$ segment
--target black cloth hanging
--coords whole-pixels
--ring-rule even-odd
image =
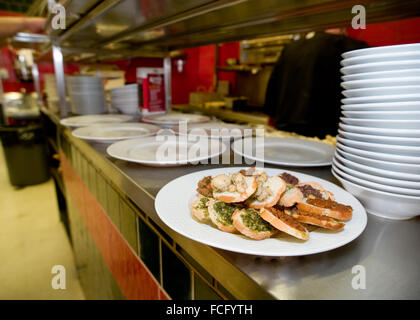
[[[265,113],[274,119],[274,123],[277,129],[294,132],[307,136],[316,136],[323,138],[327,134],[336,135],[339,121],[342,95],[340,66],[341,54],[347,51],[368,47],[365,43],[346,36],[317,32],[313,38],[294,41],[284,47],[281,55],[276,63],[268,83],[264,108]]]

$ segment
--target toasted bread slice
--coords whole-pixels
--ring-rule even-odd
[[[191,214],[198,220],[201,221],[205,221],[209,220],[209,216],[208,207],[210,199],[210,198],[204,196],[200,194],[197,194],[197,196],[195,200],[190,203]]]
[[[237,209],[232,216],[233,224],[238,231],[248,237],[257,240],[267,239],[279,231],[276,229],[263,219],[260,217],[259,212],[254,209],[248,208],[243,209]]]
[[[322,185],[316,182],[306,182],[304,183],[300,183],[296,185],[301,190],[304,195],[305,198],[309,196],[311,194],[315,196],[316,197],[321,198],[327,200],[329,199],[334,200],[334,195],[330,192],[324,189]],[[308,185],[307,189],[304,187]]]
[[[336,220],[330,217],[313,213],[303,211],[303,210],[298,209],[296,210],[290,210],[288,213],[299,222],[308,224],[336,231],[343,229],[345,225],[343,222],[336,221]]]
[[[286,184],[283,179],[277,176],[268,177],[266,181],[259,187],[257,191],[253,196],[248,199],[247,203],[250,208],[260,209],[261,208],[274,206],[279,201],[280,197],[286,189]],[[257,195],[259,188],[264,193],[265,191],[265,198],[259,198],[261,195]]]
[[[294,205],[299,202],[304,200],[304,196],[300,189],[294,186],[295,185],[288,184],[285,191],[280,198],[278,202],[279,205],[285,207],[290,207],[294,206]]]
[[[339,220],[349,220],[352,218],[352,214],[353,210],[351,206],[344,205],[339,203],[332,200],[328,200],[320,199],[314,197],[310,197],[304,201],[298,203],[297,208],[303,211],[310,213],[327,216]]]
[[[217,227],[219,229],[225,232],[234,233],[236,232],[236,228],[233,224],[232,216],[235,211],[238,208],[233,205],[220,201],[216,201],[212,199],[209,202],[208,210],[210,219]]]
[[[292,217],[288,215],[282,211],[271,208],[261,208],[260,211],[260,216],[266,221],[279,230],[282,231],[299,239],[305,240],[309,240],[309,233],[306,228]]]
[[[213,195],[214,199],[222,201],[228,203],[233,203],[242,202],[246,200],[255,192],[257,188],[257,184],[255,178],[251,176],[243,176],[246,184],[246,189],[242,192],[236,191],[232,192],[226,191],[221,192],[217,192],[215,188],[213,186]]]

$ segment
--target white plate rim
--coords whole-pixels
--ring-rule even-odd
[[[383,67],[392,66],[399,66],[414,65],[418,65],[420,68],[420,59],[406,59],[408,60],[389,61],[377,62],[373,62],[354,65],[347,66],[343,67],[340,69],[341,73],[346,74],[346,75],[356,69],[360,69],[385,66]],[[364,73],[362,72],[354,72],[357,73]],[[387,70],[383,70],[381,71],[385,71]]]
[[[410,49],[416,49],[420,49],[420,44],[416,43],[410,43],[408,44],[402,44],[386,46],[381,46],[365,48],[348,51],[342,54],[343,59],[347,59],[351,57],[360,56],[357,54],[366,55],[375,54],[375,52],[380,52],[390,50],[392,53],[393,49],[395,49],[399,50],[393,52],[400,52],[399,49],[403,50],[407,50],[408,48],[408,52],[411,52]],[[356,54],[358,55],[353,55]]]
[[[321,183],[327,190],[331,190],[335,194],[338,201],[342,201],[343,197],[350,200],[345,200],[346,204],[352,205],[354,212],[353,218],[346,225],[347,228],[352,227],[352,222],[356,223],[354,233],[346,239],[335,244],[333,240],[330,246],[322,248],[307,249],[311,242],[299,243],[297,247],[301,250],[297,252],[268,252],[263,249],[250,249],[250,246],[256,244],[257,247],[263,247],[267,241],[282,241],[277,239],[267,239],[258,241],[246,238],[236,234],[225,233],[214,227],[209,226],[196,221],[190,216],[189,203],[196,192],[195,193],[196,184],[200,178],[210,175],[212,176],[221,173],[233,172],[250,167],[231,167],[224,168],[212,169],[194,172],[177,178],[171,181],[161,188],[155,199],[155,208],[159,218],[173,230],[190,239],[217,248],[245,254],[270,257],[291,256],[300,256],[319,253],[329,251],[342,246],[354,240],[362,233],[366,226],[367,222],[367,215],[365,210],[359,201],[351,194],[337,185],[325,180],[312,176],[288,170],[285,170],[298,178],[303,177],[302,181],[316,181]],[[186,183],[191,184],[192,180],[196,180],[195,184],[191,185],[191,191],[181,193],[186,195],[180,200],[178,196],[179,207],[174,212],[181,212],[185,207],[188,211],[182,213],[187,219],[191,219],[191,223],[197,226],[201,230],[211,230],[206,232],[217,235],[211,241],[201,239],[189,230],[185,231],[168,221],[163,211],[167,210],[167,193],[171,194],[173,186],[179,186],[184,179]],[[227,241],[233,237],[238,237],[240,243],[244,243],[244,247],[232,247]],[[266,172],[270,175],[274,172],[280,173],[286,171],[282,169],[265,168]],[[328,233],[324,236],[333,238],[336,235]],[[217,237],[221,237],[222,241],[217,242]],[[357,216],[359,220],[353,220]],[[315,235],[315,242],[317,238]]]
[[[420,137],[410,137],[390,136],[370,135],[366,134],[356,133],[346,131],[339,128],[338,133],[343,135],[344,137],[348,139],[349,138],[344,135],[348,135],[351,139],[352,140],[364,142],[378,143],[379,142],[363,141],[357,139],[367,139],[371,138],[381,140],[381,139],[389,143],[386,143],[391,145],[393,144],[388,142],[394,142],[397,143],[395,144],[401,143],[402,139],[413,143],[417,143],[418,142],[419,147],[420,145]],[[406,145],[409,146],[411,145]]]
[[[133,116],[116,114],[91,114],[89,115],[84,115],[68,117],[60,120],[60,124],[66,126],[70,127],[89,126],[95,124],[101,124],[100,122],[86,123],[72,123],[72,120],[75,120],[83,118],[92,117],[108,118],[112,117],[121,120],[114,122],[106,122],[106,124],[111,123],[115,123],[126,122],[133,119]]]
[[[197,123],[192,124],[188,124],[188,131],[187,133],[183,133],[179,131],[179,127],[178,126],[171,128],[176,134],[181,135],[186,135],[196,137],[208,137],[212,139],[237,139],[250,136],[253,133],[249,134],[245,134],[244,130],[247,129],[254,131],[251,127],[247,127],[247,126],[228,123],[218,122],[205,122],[201,124]],[[188,132],[191,130],[197,128],[201,128],[202,125],[207,126],[207,125],[211,125],[214,124],[220,124],[227,125],[228,128],[241,130],[241,134],[239,135],[207,135],[195,134]],[[214,127],[217,129],[223,129],[223,127],[218,127],[220,128]]]
[[[398,86],[386,87],[388,86],[371,87],[352,89],[347,89],[342,91],[342,94],[346,97],[350,98],[351,97],[361,97],[382,96],[391,96],[396,94],[392,94],[386,93],[386,92],[387,91],[392,90],[399,90],[409,89],[411,90],[420,92],[420,85],[396,85]],[[385,91],[385,92],[384,94],[373,94],[371,93],[376,90],[383,91]],[[356,93],[366,93],[366,95],[355,95],[353,94],[358,94]],[[402,93],[405,94],[417,94],[415,93]]]
[[[389,70],[387,71],[376,71],[353,74],[342,75],[341,78],[344,81],[356,81],[364,79],[374,80],[383,79],[384,75],[393,74],[405,74],[403,73],[412,74],[418,74],[419,71],[420,73],[420,68],[412,68],[410,69]],[[353,79],[355,78],[363,78],[361,79]],[[387,76],[385,76],[386,78],[390,78]]]
[[[221,150],[207,156],[204,156],[191,159],[182,160],[166,161],[162,161],[140,160],[127,157],[121,155],[115,152],[114,148],[122,148],[125,144],[129,145],[132,143],[136,143],[146,142],[140,140],[150,139],[156,136],[148,136],[148,137],[123,140],[114,143],[107,147],[106,151],[111,157],[129,162],[138,163],[143,165],[159,167],[162,166],[180,166],[189,164],[194,162],[198,162],[217,157],[224,153],[228,148],[225,143],[221,140],[212,139],[208,139],[208,143],[214,143],[218,142],[221,146]],[[154,142],[159,143],[159,140]]]
[[[416,101],[420,100],[420,94],[399,94],[397,95],[394,94],[390,95],[378,95],[374,96],[354,97],[344,98],[340,100],[344,104],[360,104],[367,103],[365,104],[372,103],[380,103],[383,101],[393,101],[397,103],[402,102],[406,102],[406,100],[412,101]],[[364,102],[364,101],[368,101],[369,102]]]
[[[275,141],[275,140],[279,141],[283,140],[284,142],[289,141],[302,142],[302,141],[306,142],[310,144],[317,145],[318,147],[323,146],[326,148],[331,148],[331,160],[329,161],[313,163],[303,162],[298,163],[294,162],[280,161],[275,161],[263,159],[260,159],[252,155],[248,155],[241,151],[237,146],[239,144],[243,144],[245,139],[257,139],[252,137],[245,137],[247,138],[239,139],[233,142],[232,147],[233,152],[247,159],[254,161],[260,161],[269,164],[284,166],[295,167],[316,167],[327,166],[331,165],[334,151],[334,146],[321,142],[307,139],[288,137],[264,137],[264,144],[267,140],[270,141]],[[252,145],[255,145],[255,142],[253,140]]]
[[[150,115],[144,116],[142,119],[143,122],[150,123],[158,125],[175,125],[179,123],[179,119],[178,121],[160,121],[153,118],[158,117],[159,117],[167,115],[174,115],[172,114],[168,114],[160,113],[162,114]],[[202,123],[207,122],[211,119],[208,116],[195,114],[187,114],[179,113],[181,114],[176,114],[176,116],[184,116],[187,118],[195,118],[195,120],[190,120],[186,119],[187,123]]]
[[[352,130],[359,131],[355,133],[362,131],[378,134],[385,132],[389,134],[383,136],[394,136],[400,134],[402,138],[403,137],[407,137],[405,135],[408,137],[413,137],[413,132],[415,135],[415,137],[420,137],[420,130],[412,129],[402,129],[388,128],[390,129],[385,128],[373,127],[365,126],[361,127],[359,126],[342,123],[339,123],[339,129],[340,127],[344,130],[350,132],[355,132],[350,130]],[[365,133],[368,134],[370,133]]]

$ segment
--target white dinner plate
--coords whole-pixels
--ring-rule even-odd
[[[393,102],[373,103],[351,104],[345,104],[341,106],[342,110],[349,111],[399,111],[403,112],[408,111],[415,111],[420,112],[420,101],[407,101],[403,102]]]
[[[400,137],[373,135],[353,133],[338,129],[338,133],[350,140],[354,140],[356,141],[376,143],[385,144],[405,146],[420,146],[420,138],[406,137]]]
[[[107,148],[107,153],[111,156],[118,159],[150,166],[177,166],[189,164],[210,163],[209,159],[218,157],[221,154],[226,151],[227,147],[221,140],[211,139],[205,139],[201,138],[196,141],[187,141],[187,139],[181,139],[175,135],[159,135],[154,136],[120,141],[114,143]]]
[[[214,139],[221,139],[226,140],[235,139],[248,136],[252,136],[253,130],[252,128],[240,125],[213,121],[211,122],[202,123],[198,124],[188,124],[185,126],[177,127],[173,127],[172,130],[178,134],[183,135],[204,137],[208,137]]]
[[[398,162],[410,164],[416,164],[416,165],[420,164],[420,157],[395,154],[370,151],[365,150],[358,148],[347,146],[337,141],[337,147],[351,154],[357,155],[362,157],[366,157],[371,159],[387,161],[392,162]]]
[[[178,126],[182,122],[186,122],[190,124],[195,123],[201,123],[206,122],[210,120],[210,118],[206,116],[195,114],[174,113],[162,114],[150,115],[142,117],[142,121],[145,122],[158,125],[164,127],[171,127]]]
[[[196,189],[198,181],[207,176],[214,176],[224,173],[233,173],[245,168],[231,167],[200,171],[182,176],[170,182],[163,187],[156,196],[155,207],[157,214],[166,225],[175,231],[186,237],[204,244],[218,248],[235,252],[254,255],[278,257],[283,256],[301,256],[328,251],[342,246],[357,238],[363,231],[367,222],[367,217],[364,209],[356,198],[335,184],[315,177],[291,171],[287,171],[302,181],[314,181],[320,183],[326,189],[333,193],[338,202],[352,206],[353,210],[353,218],[347,222],[343,230],[339,232],[321,231],[316,230],[311,232],[308,241],[301,241],[281,232],[274,237],[262,240],[253,240],[241,235],[224,232],[209,224],[201,223],[192,218],[189,205],[197,195]],[[272,176],[284,173],[283,169],[264,168],[268,175]]]
[[[359,170],[364,173],[376,175],[382,177],[393,179],[413,181],[419,183],[420,183],[420,174],[416,174],[408,173],[398,172],[391,170],[386,170],[382,169],[372,166],[364,165],[354,161],[346,159],[345,157],[341,155],[343,151],[342,151],[337,148],[335,154],[335,158],[341,163],[347,167],[354,170]]]
[[[420,111],[343,111],[342,114],[348,118],[371,119],[384,119],[405,120],[420,120]]]
[[[391,129],[391,128],[396,129],[420,129],[420,120],[403,120],[381,119],[359,119],[353,118],[341,117],[340,119],[343,123],[356,126],[371,127]]]
[[[376,62],[386,62],[406,60],[420,59],[420,50],[418,51],[410,51],[389,53],[373,54],[368,54],[360,56],[348,58],[343,59],[340,64],[343,66],[347,66],[361,64]]]
[[[367,134],[388,136],[399,137],[409,137],[420,138],[420,129],[395,129],[383,128],[369,127],[349,125],[343,123],[339,123],[339,127],[348,132]]]
[[[339,162],[337,157],[333,159],[333,165],[335,166],[344,172],[350,175],[364,180],[367,182],[371,182],[379,184],[385,187],[394,187],[401,188],[400,193],[420,196],[420,182],[412,181],[407,181],[398,179],[383,177],[363,172],[358,169],[354,169],[344,164]],[[404,190],[404,192],[401,191]]]
[[[420,164],[415,164],[396,162],[387,161],[371,159],[366,157],[356,155],[345,151],[339,148],[337,148],[338,153],[344,157],[352,162],[388,171],[398,173],[407,173],[415,175],[420,175]]]
[[[397,86],[399,85],[391,87],[380,87],[364,88],[347,90],[343,90],[342,93],[345,97],[360,97],[381,96],[386,96],[404,94],[415,94],[420,93],[420,86]]]
[[[128,115],[108,114],[99,114],[97,115],[90,115],[76,116],[62,119],[60,122],[62,125],[70,127],[80,127],[93,125],[100,124],[107,124],[116,123],[127,122],[133,119],[133,116]]]
[[[360,89],[364,88],[383,87],[407,86],[416,86],[420,85],[420,76],[416,77],[399,77],[387,78],[369,79],[346,81],[341,82],[341,86],[345,89]],[[420,70],[418,74],[420,75]]]
[[[254,138],[249,137],[234,142],[231,149],[237,154],[249,160],[277,165],[300,167],[325,166],[330,165],[334,152],[335,147],[331,145],[324,143],[307,139],[295,138],[269,137],[265,137],[262,145]]]
[[[380,143],[364,142],[350,139],[339,136],[337,136],[337,140],[342,144],[355,148],[358,148],[362,150],[371,151],[375,152],[388,153],[402,155],[406,155],[412,157],[417,157],[420,164],[420,146],[408,146],[385,144]]]
[[[353,74],[370,72],[383,71],[388,71],[406,69],[416,68],[420,68],[420,59],[414,59],[410,60],[397,61],[385,62],[375,62],[355,65],[344,67],[339,70],[345,75],[349,74]]]
[[[404,188],[394,186],[386,185],[379,183],[374,182],[361,178],[355,176],[344,171],[336,166],[335,162],[333,162],[332,167],[335,171],[339,173],[340,175],[348,180],[371,189],[377,190],[385,192],[389,192],[401,195],[420,197],[420,190]]]
[[[150,136],[156,134],[159,130],[163,129],[159,127],[154,125],[143,123],[130,123],[121,123],[101,125],[96,125],[78,128],[72,131],[73,136],[86,140],[100,142],[108,143],[126,139],[143,137]]]
[[[342,54],[342,57],[345,59],[361,56],[381,54],[401,53],[410,52],[420,52],[420,44],[416,43],[411,44],[407,44],[397,45],[385,46],[366,48],[349,51]]]
[[[418,69],[407,69],[388,71],[368,72],[349,75],[344,75],[340,77],[344,81],[365,80],[369,79],[376,80],[380,80],[386,78],[393,78],[414,77],[418,77],[420,74],[420,68]]]
[[[401,220],[409,219],[414,217],[420,215],[420,197],[401,195],[390,192],[381,191],[363,186],[354,181],[352,181],[340,174],[340,171],[332,169],[333,174],[341,183],[345,189],[359,199],[366,209],[367,212],[374,215],[390,219]]]
[[[397,103],[407,101],[416,102],[420,101],[420,94],[397,94],[393,95],[383,95],[373,96],[357,97],[345,98],[340,101],[344,104],[353,104],[374,103],[381,103],[392,102]]]

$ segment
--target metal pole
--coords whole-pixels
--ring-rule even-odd
[[[52,48],[54,67],[57,86],[60,102],[60,114],[61,118],[68,116],[69,112],[66,101],[66,95],[65,78],[62,52],[60,47],[53,45]]]
[[[171,87],[171,57],[167,55],[164,59],[164,81],[165,93],[166,107],[166,111],[169,112],[171,108],[172,104]]]

